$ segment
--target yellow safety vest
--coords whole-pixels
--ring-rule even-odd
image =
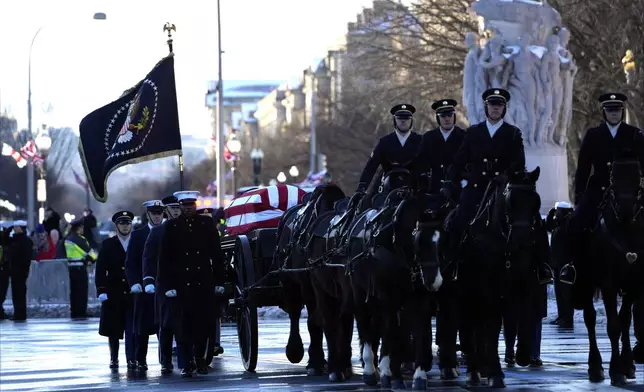
[[[79,245],[70,240],[66,239],[64,243],[66,252],[67,258],[72,259],[83,259],[88,254],[92,260],[96,260],[97,256],[96,252],[92,249],[88,252],[84,251]],[[87,241],[83,236],[79,236],[82,240]]]

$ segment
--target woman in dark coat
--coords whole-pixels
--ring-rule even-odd
[[[104,241],[98,256],[96,267],[95,279],[98,297],[101,302],[101,312],[99,328],[99,335],[109,337],[110,355],[110,369],[118,369],[118,362],[119,340],[125,338],[125,349],[128,369],[136,369],[135,354],[135,336],[133,328],[133,322],[134,310],[132,298],[125,274],[125,264],[126,254],[132,228],[133,213],[128,211],[119,211],[111,218],[117,228],[117,235]]]

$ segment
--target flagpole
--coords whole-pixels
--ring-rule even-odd
[[[172,32],[175,31],[176,33],[176,26],[167,21],[163,29],[164,32],[167,32],[168,38],[167,43],[169,50],[169,55],[174,55],[173,50],[173,43]],[[180,190],[183,191],[184,189],[184,160],[183,155],[181,152],[179,155],[179,164],[180,186]]]

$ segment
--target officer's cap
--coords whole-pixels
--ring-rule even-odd
[[[179,202],[176,196],[172,195],[162,199],[162,204],[167,207],[168,206],[179,206]]]
[[[402,118],[411,118],[413,114],[414,114],[416,110],[414,106],[409,104],[401,104],[394,106],[390,111],[391,114],[397,117]]]
[[[197,209],[197,213],[202,215],[211,214],[213,213],[214,209],[209,207],[202,207]]]
[[[13,226],[16,227],[25,227],[27,226],[27,222],[24,220],[17,220],[13,222]]]
[[[161,200],[150,200],[143,203],[143,208],[144,206],[147,210],[147,211],[160,213],[163,212],[163,204]]]
[[[173,195],[178,199],[179,203],[183,204],[187,204],[194,203],[197,199],[200,194],[198,191],[178,191],[180,192],[175,192]]]
[[[121,223],[131,223],[134,218],[134,214],[132,212],[128,211],[119,211],[112,216],[112,222],[116,224]]]
[[[457,105],[458,104],[456,100],[452,99],[442,99],[437,101],[432,104],[431,108],[436,111],[437,114],[445,112],[454,112]]]
[[[562,209],[569,210],[573,209],[573,206],[571,204],[571,203],[564,201],[558,201],[557,203],[556,201],[554,208],[557,209]]]
[[[598,99],[603,108],[622,107],[627,100],[627,96],[623,94],[617,93],[609,93],[601,95]]]
[[[494,103],[507,104],[510,100],[511,97],[509,91],[499,88],[493,88],[485,91],[482,95],[482,99],[487,103]]]

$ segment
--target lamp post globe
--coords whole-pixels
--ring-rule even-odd
[[[297,177],[299,175],[299,171],[297,167],[293,165],[290,169],[289,172],[289,174],[293,177]]]
[[[277,179],[280,183],[284,183],[287,179],[285,174],[284,172],[280,172],[277,177]]]

